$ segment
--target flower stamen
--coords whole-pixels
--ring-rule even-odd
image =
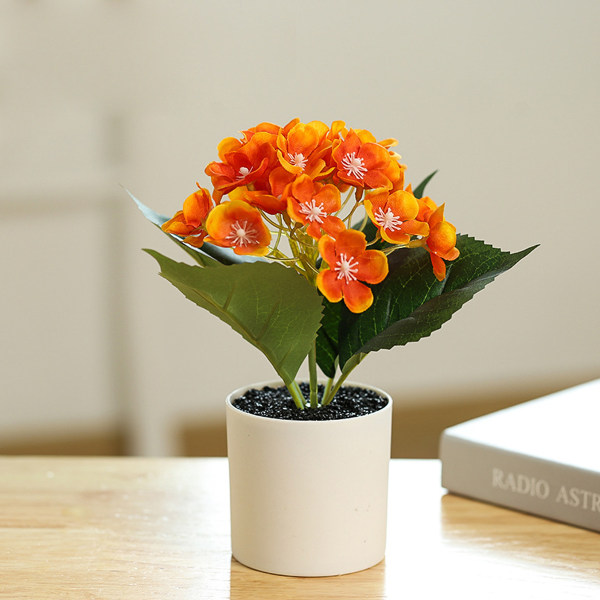
[[[323,203],[317,204],[314,198],[309,202],[303,203],[300,205],[299,212],[306,216],[306,220],[312,223],[313,222],[323,223],[324,218],[327,216],[327,212],[325,211]]]
[[[251,226],[249,226],[248,221],[244,220],[245,221],[235,221],[230,228],[230,232],[226,237],[227,240],[232,243],[233,246],[244,246],[248,244],[252,244],[257,242],[257,231]]]
[[[341,253],[337,261],[333,270],[337,273],[337,279],[345,279],[346,284],[357,280],[356,274],[358,271],[358,261],[351,256],[347,257],[345,253]]]
[[[383,229],[388,230],[392,232],[400,229],[403,222],[398,216],[394,214],[390,207],[386,210],[385,214],[383,210],[380,206],[375,213],[374,215],[376,223]]]
[[[294,154],[288,153],[289,162],[294,166],[300,167],[303,171],[309,159],[304,157],[303,153],[296,153]]]
[[[252,172],[253,168],[241,167],[240,168],[236,177],[237,180],[240,180],[246,177]]]
[[[341,161],[341,165],[346,171],[347,176],[352,176],[358,179],[363,179],[365,174],[368,170],[364,165],[364,160],[360,157],[356,157],[356,152],[352,152],[345,155]]]

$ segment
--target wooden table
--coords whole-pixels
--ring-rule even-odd
[[[262,599],[334,599],[497,598],[516,600],[527,598],[600,598],[600,534],[567,526],[446,494],[440,486],[440,467],[438,461],[393,460],[391,465],[389,536],[386,560],[369,570],[345,576],[308,579],[276,576],[253,571],[237,563],[230,555],[227,462],[223,459],[59,458],[0,458],[0,598],[8,600],[80,599]]]

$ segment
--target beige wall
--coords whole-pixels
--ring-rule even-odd
[[[184,421],[220,421],[224,393],[237,386],[274,377],[269,364],[224,325],[194,307],[156,275],[157,267],[139,248],[154,247],[183,260],[185,256],[139,215],[120,185],[162,213],[174,213],[198,180],[207,183],[202,167],[215,156],[219,139],[265,119],[283,124],[292,117],[329,121],[339,118],[383,137],[398,137],[410,180],[417,182],[435,168],[440,170],[429,191],[459,230],[513,251],[540,242],[541,248],[479,295],[438,332],[421,343],[368,357],[354,377],[387,388],[402,406],[441,405],[461,397],[498,398],[498,391],[553,388],[600,376],[598,353],[598,201],[597,166],[600,162],[599,4],[594,1],[320,2],[197,2],[5,0],[0,5],[0,259],[0,442],[64,431],[90,432],[125,424],[135,453],[166,454],[177,452],[173,433]]]

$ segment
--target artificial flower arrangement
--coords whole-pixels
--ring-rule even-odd
[[[296,118],[283,127],[265,122],[242,132],[240,137],[226,137],[218,146],[218,160],[209,163],[204,170],[211,180],[212,191],[201,186],[184,200],[182,209],[168,220],[137,201],[144,214],[193,257],[197,265],[176,262],[152,250],[147,250],[159,263],[162,275],[189,299],[226,322],[266,356],[289,391],[298,410],[315,409],[329,404],[352,370],[371,352],[420,340],[441,327],[474,294],[529,253],[533,247],[512,255],[466,235],[457,235],[455,226],[445,220],[444,207],[425,195],[425,188],[433,174],[414,188],[405,179],[406,168],[392,148],[398,143],[393,139],[378,140],[366,129],[350,129],[340,120],[329,126],[319,121],[303,123]],[[306,398],[295,379],[304,359],[308,358],[310,392]],[[327,379],[321,395],[317,394],[318,367]]]

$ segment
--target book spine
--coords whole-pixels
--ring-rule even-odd
[[[520,454],[462,439],[444,431],[440,444],[440,457],[442,464],[442,485],[450,492],[600,532],[600,473],[589,471]]]

